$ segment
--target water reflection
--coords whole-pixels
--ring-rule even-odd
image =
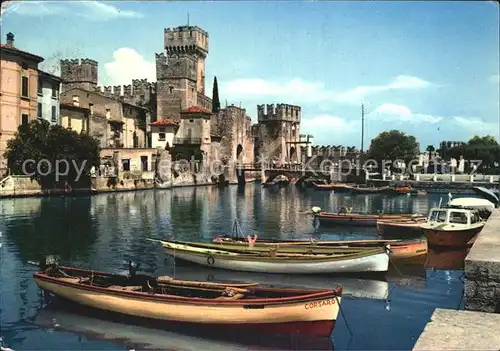
[[[264,238],[289,238],[295,236],[306,237],[313,234],[312,217],[305,213],[314,205],[333,212],[341,206],[353,207],[356,212],[424,212],[439,203],[439,196],[416,197],[372,195],[353,196],[289,187],[276,189],[262,188],[260,184],[248,184],[243,188],[231,186],[225,188],[207,187],[106,194],[90,197],[62,198],[25,198],[0,200],[0,229],[3,233],[0,280],[2,297],[0,301],[2,334],[10,347],[25,349],[43,348],[74,349],[110,349],[108,343],[92,343],[85,335],[79,339],[55,329],[53,333],[45,333],[28,322],[40,312],[40,294],[32,278],[33,267],[25,262],[50,254],[59,254],[64,265],[115,272],[126,271],[129,259],[140,262],[142,271],[153,274],[174,274],[180,278],[199,274],[199,279],[254,279],[246,274],[222,271],[215,272],[211,275],[197,266],[183,272],[169,260],[159,245],[149,242],[147,238],[164,238],[169,235],[181,240],[198,240],[209,241],[213,236],[231,233],[233,220],[238,219],[244,233],[257,233]],[[253,277],[274,284],[316,287],[344,284],[346,293],[342,306],[354,336],[351,348],[366,349],[411,349],[415,337],[419,335],[435,307],[458,306],[464,284],[455,278],[437,281],[435,276],[427,276],[422,265],[412,273],[399,266],[395,272],[389,272],[386,280],[343,280],[307,277],[301,280],[293,277]],[[373,239],[377,236],[375,228],[339,228],[321,228],[316,236],[328,239]],[[345,349],[351,336],[340,314],[334,334],[336,348]],[[78,318],[73,316],[68,324],[78,329]],[[377,323],[368,328],[366,321],[372,320],[377,315]],[[426,266],[438,267],[431,256]],[[136,336],[153,334],[142,331],[131,333]],[[185,338],[165,334],[174,341]],[[87,320],[89,326],[100,326],[97,322]],[[117,333],[121,327],[117,326],[113,328]],[[145,338],[138,337],[138,345]]]
[[[442,247],[444,248],[429,247],[427,257],[425,264],[425,268],[431,269],[446,270],[460,270],[464,269],[465,259],[470,249],[471,248],[466,247],[460,248],[452,248]]]
[[[267,335],[252,335],[248,333],[231,333],[229,336],[226,330],[207,330],[179,328],[171,325],[113,314],[82,307],[56,299],[47,306],[41,309],[33,320],[35,324],[49,331],[71,331],[92,339],[111,340],[126,350],[134,349],[167,350],[275,350],[301,350],[305,349],[334,350],[330,339],[286,337]]]

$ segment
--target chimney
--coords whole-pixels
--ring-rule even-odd
[[[6,36],[7,39],[6,44],[10,46],[13,46],[14,40],[14,34],[10,32],[6,35]]]

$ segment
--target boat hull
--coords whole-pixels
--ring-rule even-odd
[[[68,300],[85,306],[127,315],[175,323],[185,323],[216,326],[233,327],[241,327],[276,333],[293,333],[320,336],[331,336],[339,310],[340,296],[325,295],[314,300],[286,302],[272,304],[252,305],[248,302],[224,301],[224,303],[188,303],[180,301],[168,301],[158,295],[139,292],[107,291],[99,291],[95,288],[72,283],[60,283],[57,279],[35,274],[35,282],[41,289]]]
[[[466,246],[470,245],[470,241],[481,231],[482,227],[469,228],[460,230],[461,229],[451,230],[444,230],[437,228],[427,228],[423,227],[422,230],[424,234],[427,239],[428,245],[437,246],[455,247]]]
[[[377,221],[377,233],[384,237],[398,238],[411,237],[419,237],[423,235],[423,232],[420,226],[422,223],[415,222],[411,223],[391,222]]]
[[[261,273],[304,274],[319,274],[336,273],[340,274],[370,272],[388,272],[389,257],[385,250],[379,250],[375,253],[351,258],[314,258],[316,259],[280,257],[271,258],[245,254],[239,255],[220,255],[218,250],[204,249],[197,252],[183,249],[179,249],[183,245],[175,246],[170,246],[167,244],[163,244],[165,250],[167,254],[181,260],[187,261],[208,267],[230,270]]]
[[[391,251],[390,257],[395,261],[406,263],[424,263],[428,253],[428,248],[427,241],[423,240],[417,242],[391,246]]]
[[[425,241],[409,242],[403,242],[399,241],[391,242],[390,240],[385,242],[375,240],[373,241],[335,241],[330,243],[325,241],[316,243],[308,241],[300,241],[294,242],[288,241],[278,242],[256,242],[252,248],[249,248],[248,243],[240,242],[202,243],[205,247],[217,249],[260,251],[266,251],[273,247],[279,247],[279,252],[288,253],[310,253],[308,252],[330,254],[342,247],[355,249],[360,248],[380,247],[386,244],[391,244],[391,251],[388,256],[393,260],[406,259],[417,256],[425,255],[427,252],[427,245]]]
[[[377,221],[383,219],[388,219],[392,220],[401,219],[407,219],[412,218],[418,219],[420,218],[425,219],[424,217],[416,215],[410,214],[383,214],[379,215],[361,214],[340,214],[323,212],[316,215],[321,225],[339,225],[362,226],[368,226],[377,227]]]

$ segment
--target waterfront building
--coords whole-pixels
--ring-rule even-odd
[[[37,116],[39,119],[43,119],[47,121],[51,124],[60,124],[60,90],[61,78],[46,72],[39,70],[39,74],[37,96]]]
[[[14,44],[14,34],[9,32],[7,35],[7,40],[5,44],[1,44],[1,60],[0,65],[2,81],[1,87],[0,102],[1,107],[0,112],[0,176],[7,173],[7,160],[2,157],[7,148],[7,141],[13,138],[18,128],[22,124],[27,124],[38,116],[38,97],[37,93],[38,87],[39,72],[38,65],[45,59],[39,56],[17,48]]]

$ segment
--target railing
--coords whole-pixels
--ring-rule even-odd
[[[236,163],[235,166],[236,169],[242,169],[244,170],[249,169],[262,170],[260,169],[269,170],[276,170],[297,171],[301,171],[303,170],[302,165],[273,165],[258,163]]]
[[[201,145],[201,138],[179,138],[175,137],[173,141],[173,144],[176,145],[186,144],[193,145]]]

